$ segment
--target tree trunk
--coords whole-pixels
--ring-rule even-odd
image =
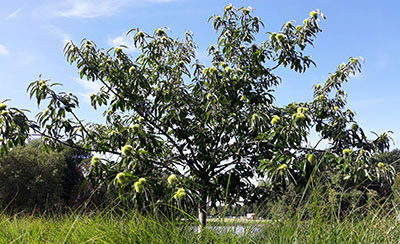
[[[207,191],[206,189],[202,189],[201,192],[201,198],[199,202],[198,209],[198,219],[200,224],[199,228],[199,232],[201,232],[203,228],[204,227],[206,226],[207,218]]]

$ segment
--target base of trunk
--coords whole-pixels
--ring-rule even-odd
[[[198,220],[200,225],[198,230],[200,233],[205,226],[206,226],[207,222],[207,195],[204,191],[201,198],[201,201],[199,202],[198,215]]]

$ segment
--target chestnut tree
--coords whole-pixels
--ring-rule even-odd
[[[316,34],[320,32],[319,22],[326,17],[318,10],[314,11],[298,26],[293,20],[288,22],[275,32],[258,35],[263,25],[261,18],[252,16],[252,8],[237,8],[227,5],[222,16],[214,15],[209,19],[218,35],[216,44],[207,49],[212,62],[208,66],[196,59],[196,45],[191,32],[186,32],[182,40],[171,37],[168,29],[160,28],[151,34],[138,29],[129,30],[134,46],[141,52],[136,58],[127,54],[124,46],[108,49],[98,48],[94,42],[84,39],[79,46],[70,41],[64,48],[66,59],[77,66],[81,78],[102,83],[99,92],[90,96],[93,109],[104,108],[105,123],[86,123],[73,112],[79,107],[78,98],[72,93],[56,92],[53,88],[56,84],[41,78],[31,83],[28,88],[31,98],[35,98],[38,104],[46,103],[47,108],[38,114],[35,121],[27,120],[23,111],[0,106],[1,114],[2,152],[23,141],[32,131],[43,136],[45,144],[51,145],[60,143],[107,155],[116,155],[108,159],[100,156],[93,158],[90,176],[96,184],[114,185],[120,189],[121,197],[146,201],[156,201],[158,189],[163,185],[173,191],[170,200],[180,203],[188,199],[197,204],[200,224],[205,225],[207,205],[225,201],[231,202],[256,200],[268,193],[257,188],[251,181],[257,177],[263,178],[269,185],[268,191],[283,191],[290,183],[305,187],[312,174],[340,173],[346,180],[356,183],[381,179],[391,182],[393,170],[389,165],[372,165],[368,159],[374,152],[386,150],[388,146],[388,137],[380,137],[372,141],[367,139],[364,133],[354,120],[354,113],[346,108],[346,93],[340,88],[351,76],[360,71],[361,63],[359,58],[350,58],[348,62],[341,64],[325,83],[314,86],[314,100],[310,102],[294,103],[281,107],[275,106],[274,89],[282,80],[275,72],[277,68],[286,68],[302,73],[315,64],[309,55],[304,54],[306,47],[312,45]],[[313,127],[322,139],[330,141],[329,147],[323,150],[306,142]]]

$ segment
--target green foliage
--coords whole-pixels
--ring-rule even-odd
[[[390,151],[377,154],[374,155],[374,160],[377,164],[378,163],[380,162],[386,165],[390,165],[397,171],[395,172],[400,172],[400,150],[398,149],[397,149]]]
[[[400,208],[400,173],[397,173],[395,180],[395,181],[392,187],[393,197],[393,205],[396,210],[399,210]]]
[[[31,210],[35,208],[42,209],[59,207],[63,202],[63,185],[65,161],[63,155],[55,152],[47,152],[38,149],[39,144],[35,142],[23,147],[18,147],[12,150],[8,155],[1,158],[0,167],[1,195],[0,193],[1,205],[4,209],[8,205],[10,209],[18,211],[26,209]]]
[[[7,99],[0,103],[0,156],[6,154],[8,150],[16,146],[20,145],[24,145],[29,135],[30,129],[38,128],[34,121],[30,121],[24,113],[28,110],[22,110],[12,107],[8,108],[6,102],[9,100]]]
[[[81,161],[79,158],[83,153],[78,154],[76,150],[65,149],[61,152],[51,151],[46,152],[40,145],[40,141],[32,141],[24,147],[16,147],[7,154],[0,158],[0,207],[13,211],[20,211],[24,210],[29,211],[36,210],[49,211],[62,208],[66,206],[68,200],[70,200],[74,188],[78,186],[81,180],[81,175],[76,172],[76,168]]]

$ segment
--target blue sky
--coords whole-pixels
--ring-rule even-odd
[[[216,41],[215,32],[207,19],[214,14],[221,14],[224,6],[230,3],[237,7],[250,6],[255,9],[253,15],[260,16],[265,25],[258,38],[262,40],[268,38],[267,31],[278,31],[283,24],[290,20],[294,20],[300,23],[312,10],[319,9],[327,16],[327,20],[321,22],[322,33],[317,36],[314,48],[308,48],[306,53],[311,54],[318,67],[309,69],[305,74],[298,74],[292,71],[278,70],[284,81],[276,90],[276,103],[282,105],[294,101],[308,101],[312,99],[312,85],[324,82],[340,63],[345,62],[350,56],[355,57],[361,56],[365,58],[362,73],[354,77],[344,87],[348,94],[348,107],[357,113],[357,119],[365,130],[381,133],[388,130],[393,130],[397,138],[400,133],[400,119],[398,107],[400,103],[400,88],[398,71],[400,70],[400,35],[397,18],[400,10],[400,1],[396,0],[377,1],[373,0],[313,0],[301,1],[295,0],[281,1],[259,0],[236,1],[214,0],[82,0],[16,0],[3,2],[0,12],[0,101],[7,98],[12,99],[9,105],[37,111],[35,103],[29,100],[26,90],[27,85],[41,74],[55,82],[60,82],[64,84],[63,90],[70,91],[79,94],[81,103],[79,114],[88,121],[99,118],[100,113],[92,110],[87,102],[87,96],[98,88],[97,84],[78,80],[77,68],[68,64],[63,55],[63,47],[66,41],[71,40],[78,44],[83,37],[93,40],[99,47],[108,48],[122,44],[131,45],[129,37],[124,36],[129,29],[138,27],[151,34],[156,28],[168,26],[172,31],[172,36],[182,36],[186,30],[192,31],[199,46],[198,57],[206,64],[208,60],[205,49]]]

